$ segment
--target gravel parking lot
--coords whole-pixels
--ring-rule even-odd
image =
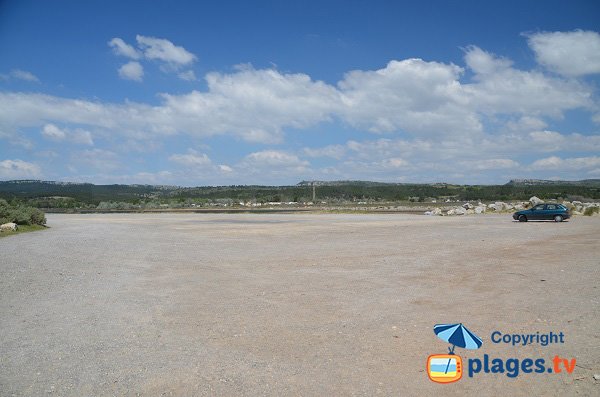
[[[483,395],[599,395],[600,385],[592,376],[600,373],[600,217],[577,217],[564,223],[514,223],[509,215],[434,217],[412,215],[332,214],[96,214],[88,215],[48,215],[49,230],[0,238],[0,395],[277,395]],[[501,374],[479,374],[450,385],[436,385],[428,379],[424,364],[429,354],[446,353],[448,345],[433,335],[433,324],[462,322],[485,341],[480,351],[456,349],[463,359],[489,357],[552,359],[556,354],[578,360],[573,374],[522,374],[514,379]],[[564,332],[565,344],[517,347],[490,342],[490,334],[496,330],[506,333]]]

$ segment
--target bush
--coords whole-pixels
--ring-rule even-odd
[[[4,200],[0,198],[0,224],[4,223],[13,222],[22,225],[45,225],[46,221],[45,214],[37,208],[22,206],[22,205],[14,207],[10,205]]]
[[[600,207],[594,206],[590,206],[585,209],[583,215],[587,216],[591,216],[595,214],[599,214],[600,212]]]

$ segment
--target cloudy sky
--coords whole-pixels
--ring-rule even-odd
[[[370,180],[396,182],[506,183],[511,178],[575,179],[600,178],[600,1],[424,1],[420,2],[308,1],[221,1],[212,3],[192,1],[47,1],[9,0],[0,2],[0,180],[35,179],[105,183],[136,183],[188,185],[294,184],[302,180]]]

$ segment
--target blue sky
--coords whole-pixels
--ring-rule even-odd
[[[106,183],[138,183],[190,185],[293,184],[306,179],[331,180],[352,179],[400,182],[506,183],[511,178],[573,179],[600,178],[600,3],[593,1],[450,1],[394,2],[332,1],[308,2],[258,1],[187,2],[177,1],[8,1],[0,1],[0,180],[36,179]]]

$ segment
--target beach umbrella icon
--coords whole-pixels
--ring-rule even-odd
[[[478,349],[482,344],[482,340],[460,323],[458,324],[438,324],[434,326],[434,333],[441,339],[452,344],[451,349],[449,346],[449,354],[454,354],[454,349],[456,346],[468,349]]]

